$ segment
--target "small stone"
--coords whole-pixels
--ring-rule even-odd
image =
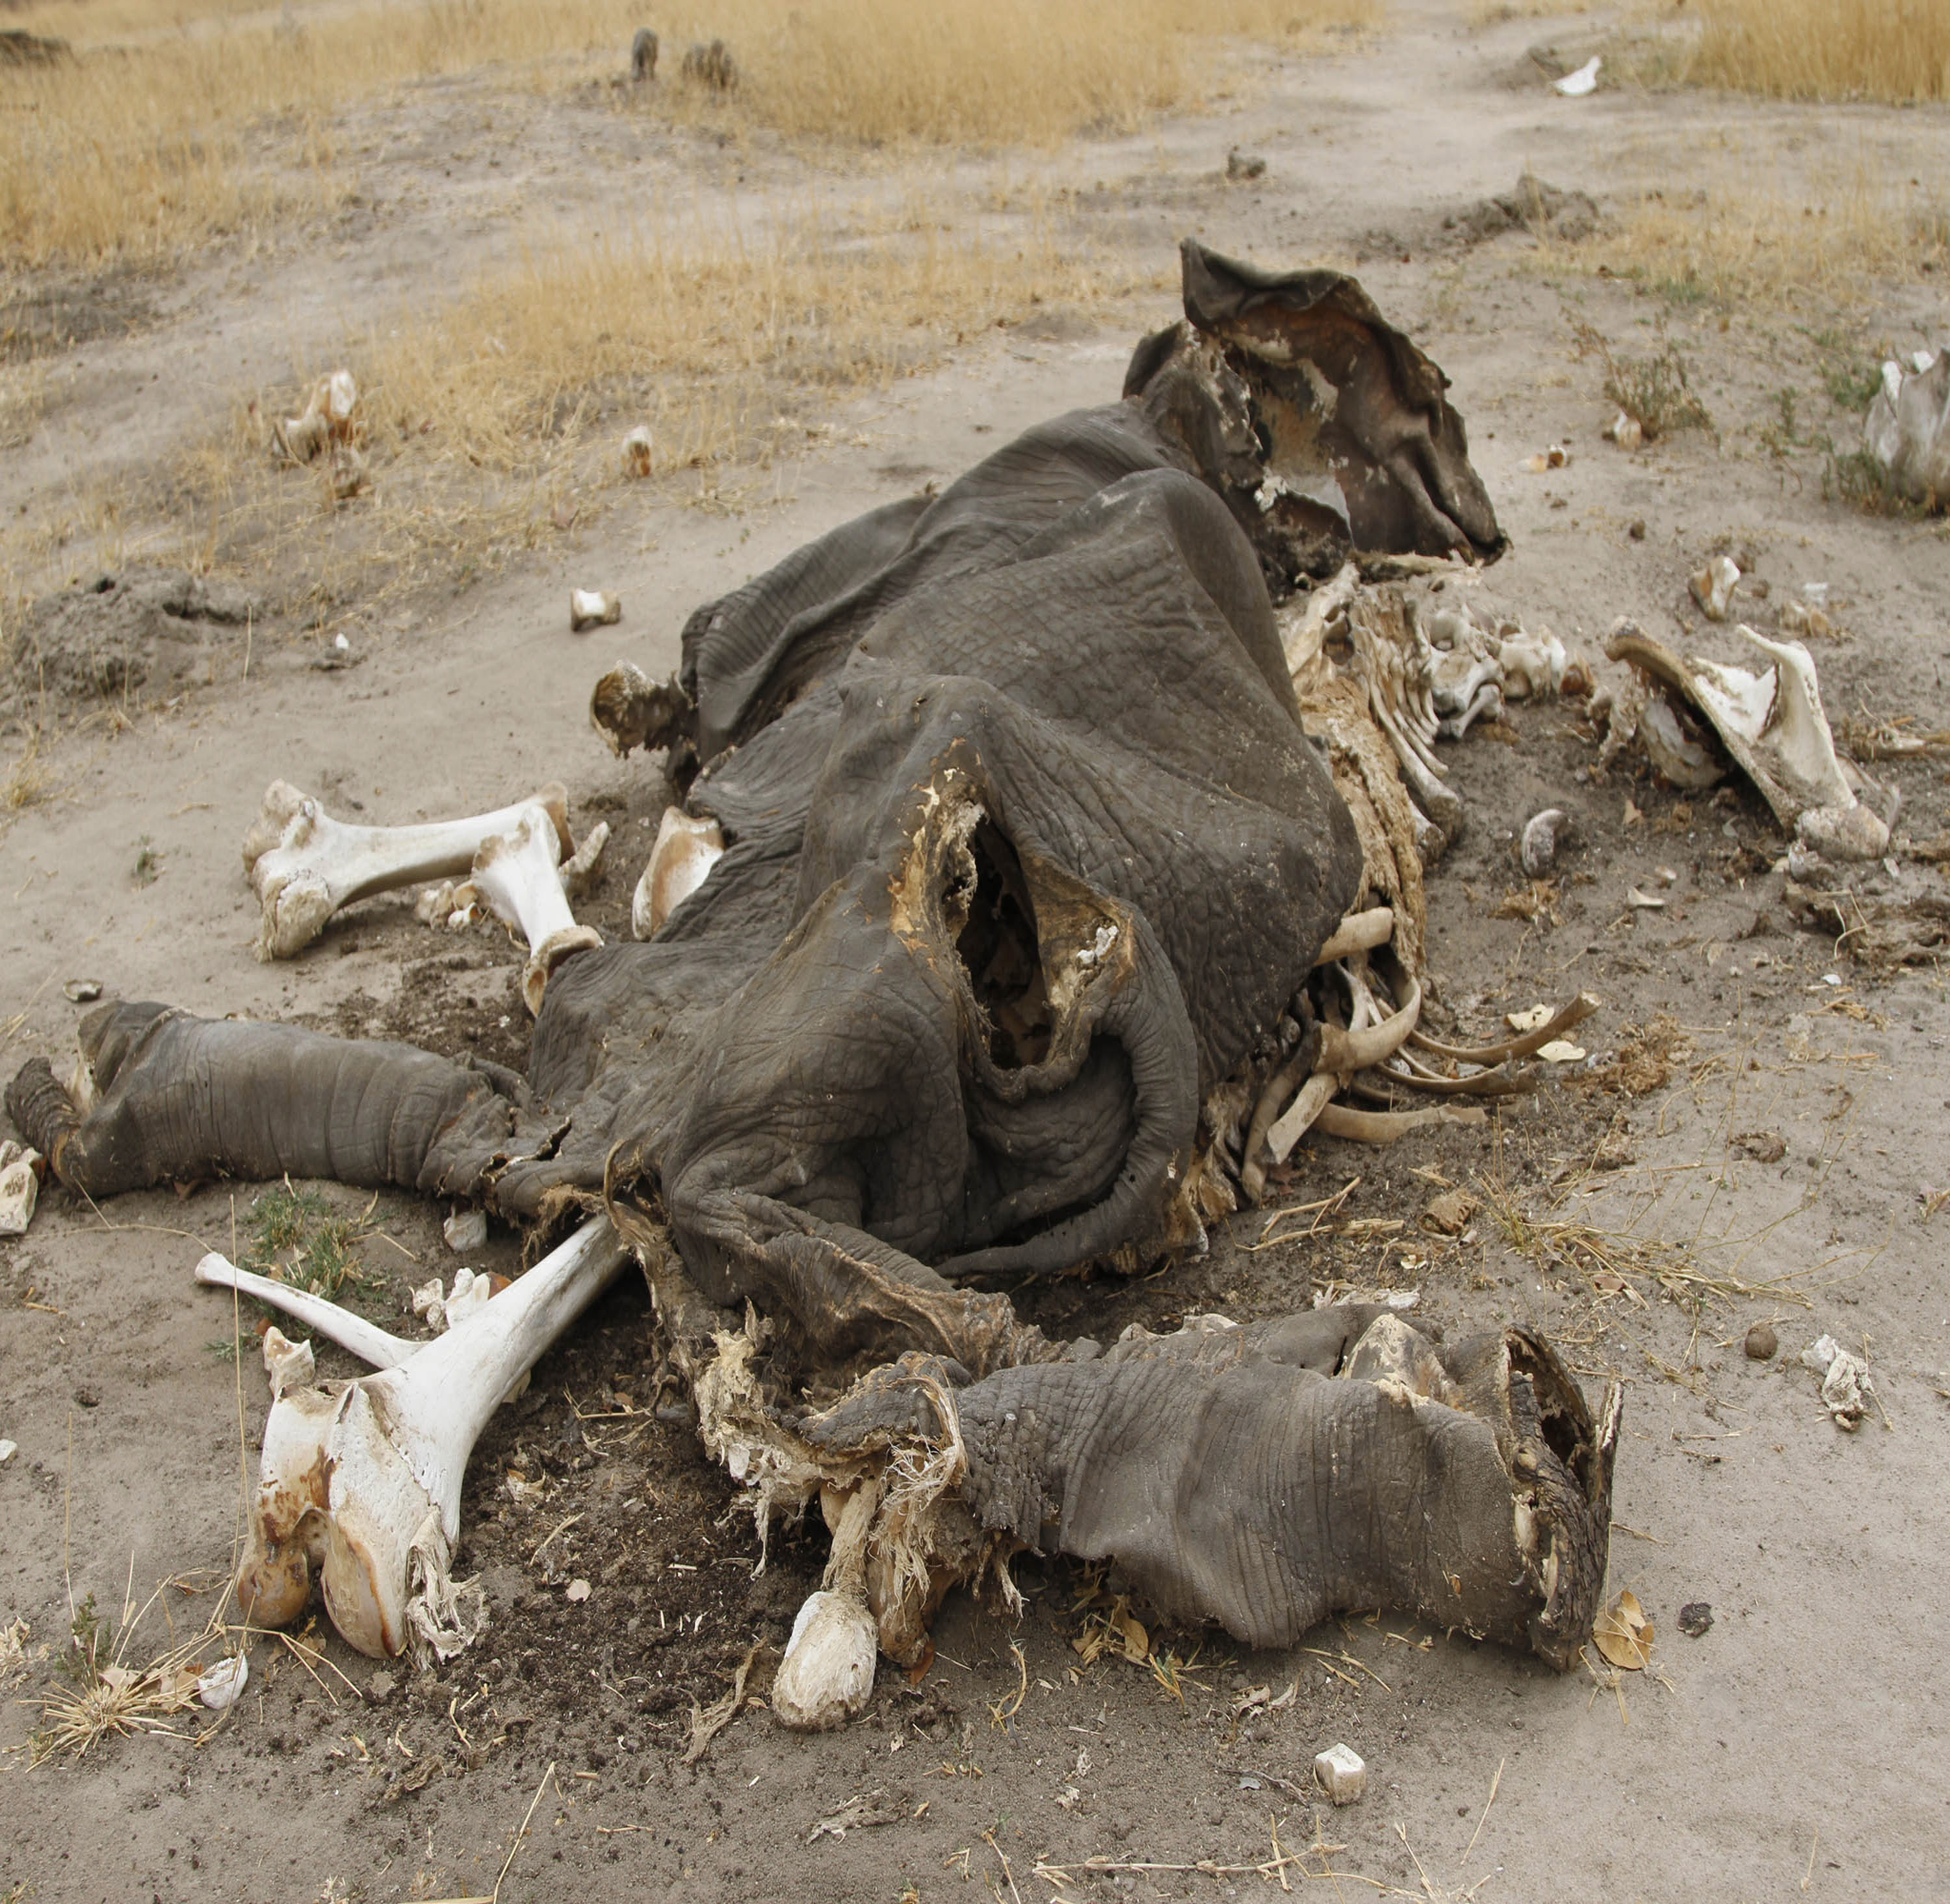
[[[1646,539],[1647,526],[1644,519],[1635,519],[1629,526],[1628,533],[1631,540],[1642,542]]]
[[[576,1578],[570,1582],[566,1592],[566,1598],[571,1603],[580,1603],[587,1600],[591,1591],[589,1583],[586,1578]]]
[[[0,1439],[0,1465],[10,1459],[17,1451],[17,1443],[11,1439]]]
[[[382,1702],[395,1691],[396,1679],[389,1672],[381,1671],[373,1674],[368,1682],[367,1696],[373,1702]]]
[[[1690,1637],[1697,1638],[1701,1636],[1713,1626],[1714,1618],[1711,1604],[1704,1602],[1690,1602],[1681,1606],[1678,1615],[1678,1622],[1681,1632]]]
[[[1761,1321],[1751,1326],[1745,1337],[1744,1351],[1749,1359],[1758,1361],[1770,1360],[1778,1352],[1778,1337],[1773,1327]]]
[[[1364,1794],[1366,1771],[1364,1761],[1349,1747],[1343,1743],[1338,1743],[1315,1756],[1314,1769],[1316,1779],[1335,1806],[1344,1806],[1358,1801]]]

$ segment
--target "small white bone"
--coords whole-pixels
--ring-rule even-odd
[[[10,1141],[0,1142],[0,1236],[21,1236],[27,1232],[36,1209],[42,1160],[37,1152]]]
[[[858,1592],[817,1590],[801,1605],[771,1694],[772,1711],[781,1723],[794,1730],[826,1730],[841,1724],[863,1709],[872,1690],[879,1647],[878,1626]]]
[[[371,895],[467,873],[485,841],[513,829],[527,814],[536,813],[553,829],[562,855],[573,852],[567,826],[565,788],[552,783],[526,801],[488,814],[451,821],[388,828],[350,824],[332,819],[316,800],[280,780],[268,789],[258,817],[247,833],[242,850],[248,876],[264,910],[254,949],[261,960],[290,958],[313,941],[339,908]]]
[[[485,905],[505,924],[522,933],[531,950],[523,980],[523,993],[531,1014],[539,1013],[548,978],[565,958],[575,952],[601,946],[601,936],[592,928],[575,922],[560,875],[559,837],[544,812],[529,808],[511,830],[484,841],[475,856],[471,882]]]
[[[1510,699],[1517,700],[1556,693],[1562,685],[1567,666],[1567,654],[1561,640],[1547,629],[1537,636],[1522,632],[1497,645],[1502,690]]]
[[[635,890],[632,905],[632,933],[639,940],[648,940],[680,906],[702,886],[712,866],[725,851],[722,830],[715,820],[694,818],[673,804],[665,810],[648,862]]]
[[[620,621],[622,612],[620,597],[603,592],[572,588],[570,603],[571,632],[581,632],[591,626],[612,625]]]
[[[315,1358],[309,1341],[291,1342],[276,1326],[266,1330],[262,1345],[265,1366],[274,1400],[289,1389],[309,1385],[315,1378]]]
[[[1730,557],[1722,555],[1715,558],[1689,578],[1689,589],[1699,606],[1709,619],[1718,622],[1725,619],[1733,592],[1742,573]]]
[[[314,1575],[322,1579],[328,1612],[347,1642],[371,1656],[396,1656],[409,1645],[447,1658],[477,1634],[486,1616],[477,1592],[453,1583],[448,1569],[459,1534],[460,1494],[466,1464],[482,1429],[505,1395],[607,1284],[626,1255],[607,1218],[596,1218],[503,1293],[431,1343],[409,1346],[411,1361],[331,1389],[293,1389],[278,1397],[267,1418],[251,1547],[238,1582],[240,1605],[255,1625],[285,1625],[303,1612]],[[208,1260],[197,1267],[202,1281],[229,1281],[244,1274]]]
[[[1469,704],[1458,713],[1444,717],[1439,724],[1439,735],[1443,738],[1460,740],[1465,737],[1470,726],[1479,719],[1499,721],[1505,711],[1502,692],[1498,681],[1484,681]]]

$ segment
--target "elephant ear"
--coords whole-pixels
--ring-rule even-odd
[[[1445,397],[1448,379],[1410,339],[1388,324],[1357,280],[1327,268],[1269,274],[1221,256],[1188,238],[1182,247],[1185,325],[1144,340],[1132,360],[1126,394],[1161,396],[1188,371],[1247,391],[1264,479],[1249,500],[1260,519],[1260,543],[1283,536],[1295,545],[1284,566],[1319,572],[1346,552],[1496,559],[1507,545],[1485,488],[1469,460],[1464,424]],[[1235,468],[1205,472],[1230,489],[1242,486]],[[1184,394],[1176,391],[1170,407],[1184,410]]]

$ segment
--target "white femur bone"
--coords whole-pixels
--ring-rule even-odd
[[[711,867],[726,850],[722,831],[716,820],[694,818],[673,804],[665,810],[648,862],[635,890],[632,906],[632,931],[637,940],[647,940],[703,884]]]
[[[607,1218],[596,1218],[502,1293],[427,1345],[401,1344],[376,1329],[361,1339],[370,1347],[409,1351],[404,1362],[339,1386],[287,1389],[274,1402],[265,1424],[259,1491],[252,1508],[252,1548],[239,1576],[239,1602],[248,1619],[260,1626],[285,1625],[302,1615],[314,1577],[321,1580],[329,1617],[349,1645],[373,1657],[397,1656],[408,1646],[446,1658],[470,1641],[486,1619],[478,1589],[451,1580],[463,1474],[478,1436],[504,1397],[611,1279],[627,1254]],[[265,1293],[221,1259],[205,1259],[198,1279]],[[270,1284],[279,1305],[300,1314],[284,1285]],[[321,1333],[334,1334],[315,1308],[307,1317]],[[353,1319],[339,1310],[330,1319],[338,1329]]]
[[[268,788],[259,815],[247,833],[242,849],[247,874],[264,910],[254,949],[261,960],[289,959],[315,939],[337,909],[371,895],[467,873],[485,841],[512,830],[529,814],[554,832],[561,858],[574,851],[567,825],[566,790],[556,783],[523,802],[485,815],[416,825],[379,827],[346,823],[327,814],[318,801],[280,780]]]
[[[575,952],[602,945],[601,936],[592,928],[576,923],[564,889],[559,858],[560,840],[548,815],[536,808],[526,809],[512,829],[483,841],[474,858],[471,883],[483,903],[505,924],[522,933],[531,951],[523,979],[523,993],[531,1014],[539,1013],[548,978],[564,959]]]

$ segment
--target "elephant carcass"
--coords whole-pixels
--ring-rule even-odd
[[[1215,1087],[1279,1051],[1281,1020],[1363,883],[1361,839],[1300,714],[1267,589],[1307,555],[1283,511],[1259,507],[1269,450],[1290,439],[1300,380],[1342,378],[1331,453],[1354,486],[1342,544],[1493,554],[1502,543],[1434,370],[1345,280],[1261,278],[1186,247],[1188,331],[1141,347],[1125,398],[1029,430],[935,498],[895,503],[828,535],[690,620],[674,687],[610,678],[595,698],[616,735],[667,748],[691,817],[714,823],[725,847],[647,942],[571,950],[547,977],[526,1074],[279,1026],[203,1021],[157,1004],[106,1004],[82,1022],[86,1089],[74,1096],[37,1060],[9,1087],[8,1109],[67,1185],[91,1195],[212,1175],[327,1177],[465,1199],[533,1226],[607,1207],[638,1254],[699,1386],[705,1430],[740,1478],[835,1513],[844,1591],[870,1595],[879,1553],[907,1585],[879,1594],[882,1645],[906,1656],[938,1591],[1025,1542],[1124,1556],[1146,1533],[1137,1505],[1198,1494],[1198,1439],[1085,1431],[1144,1392],[1141,1414],[1223,1388],[1242,1434],[1284,1421],[1282,1460],[1330,1519],[1356,1480],[1333,1447],[1376,1463],[1361,1490],[1398,1475],[1418,1514],[1444,1512],[1447,1435],[1469,1435],[1482,1498],[1501,1496],[1508,1539],[1447,1546],[1456,1607],[1388,1562],[1244,1567],[1231,1581],[1131,1556],[1165,1606],[1270,1635],[1370,1593],[1514,1637],[1544,1618],[1555,1664],[1588,1626],[1595,1581],[1562,1554],[1602,1555],[1612,1441],[1562,1379],[1545,1408],[1568,1482],[1541,1513],[1521,1417],[1535,1353],[1502,1348],[1482,1406],[1462,1405],[1464,1375],[1388,1389],[1358,1374],[1352,1339],[1299,1377],[1256,1337],[1234,1368],[1175,1351],[1104,1357],[1048,1340],[989,1285],[1197,1241],[1192,1186],[1201,1107]],[[870,1410],[828,1434],[784,1399],[816,1378],[824,1394],[908,1392],[914,1355],[928,1359],[934,1438],[882,1433]],[[1241,1500],[1242,1522],[1303,1559],[1314,1532],[1279,1521],[1291,1492]],[[779,1330],[767,1373],[732,1319],[750,1306]],[[941,1539],[873,1544],[888,1517],[918,1531],[939,1502]],[[1490,1589],[1496,1570],[1530,1611],[1520,1619]]]

